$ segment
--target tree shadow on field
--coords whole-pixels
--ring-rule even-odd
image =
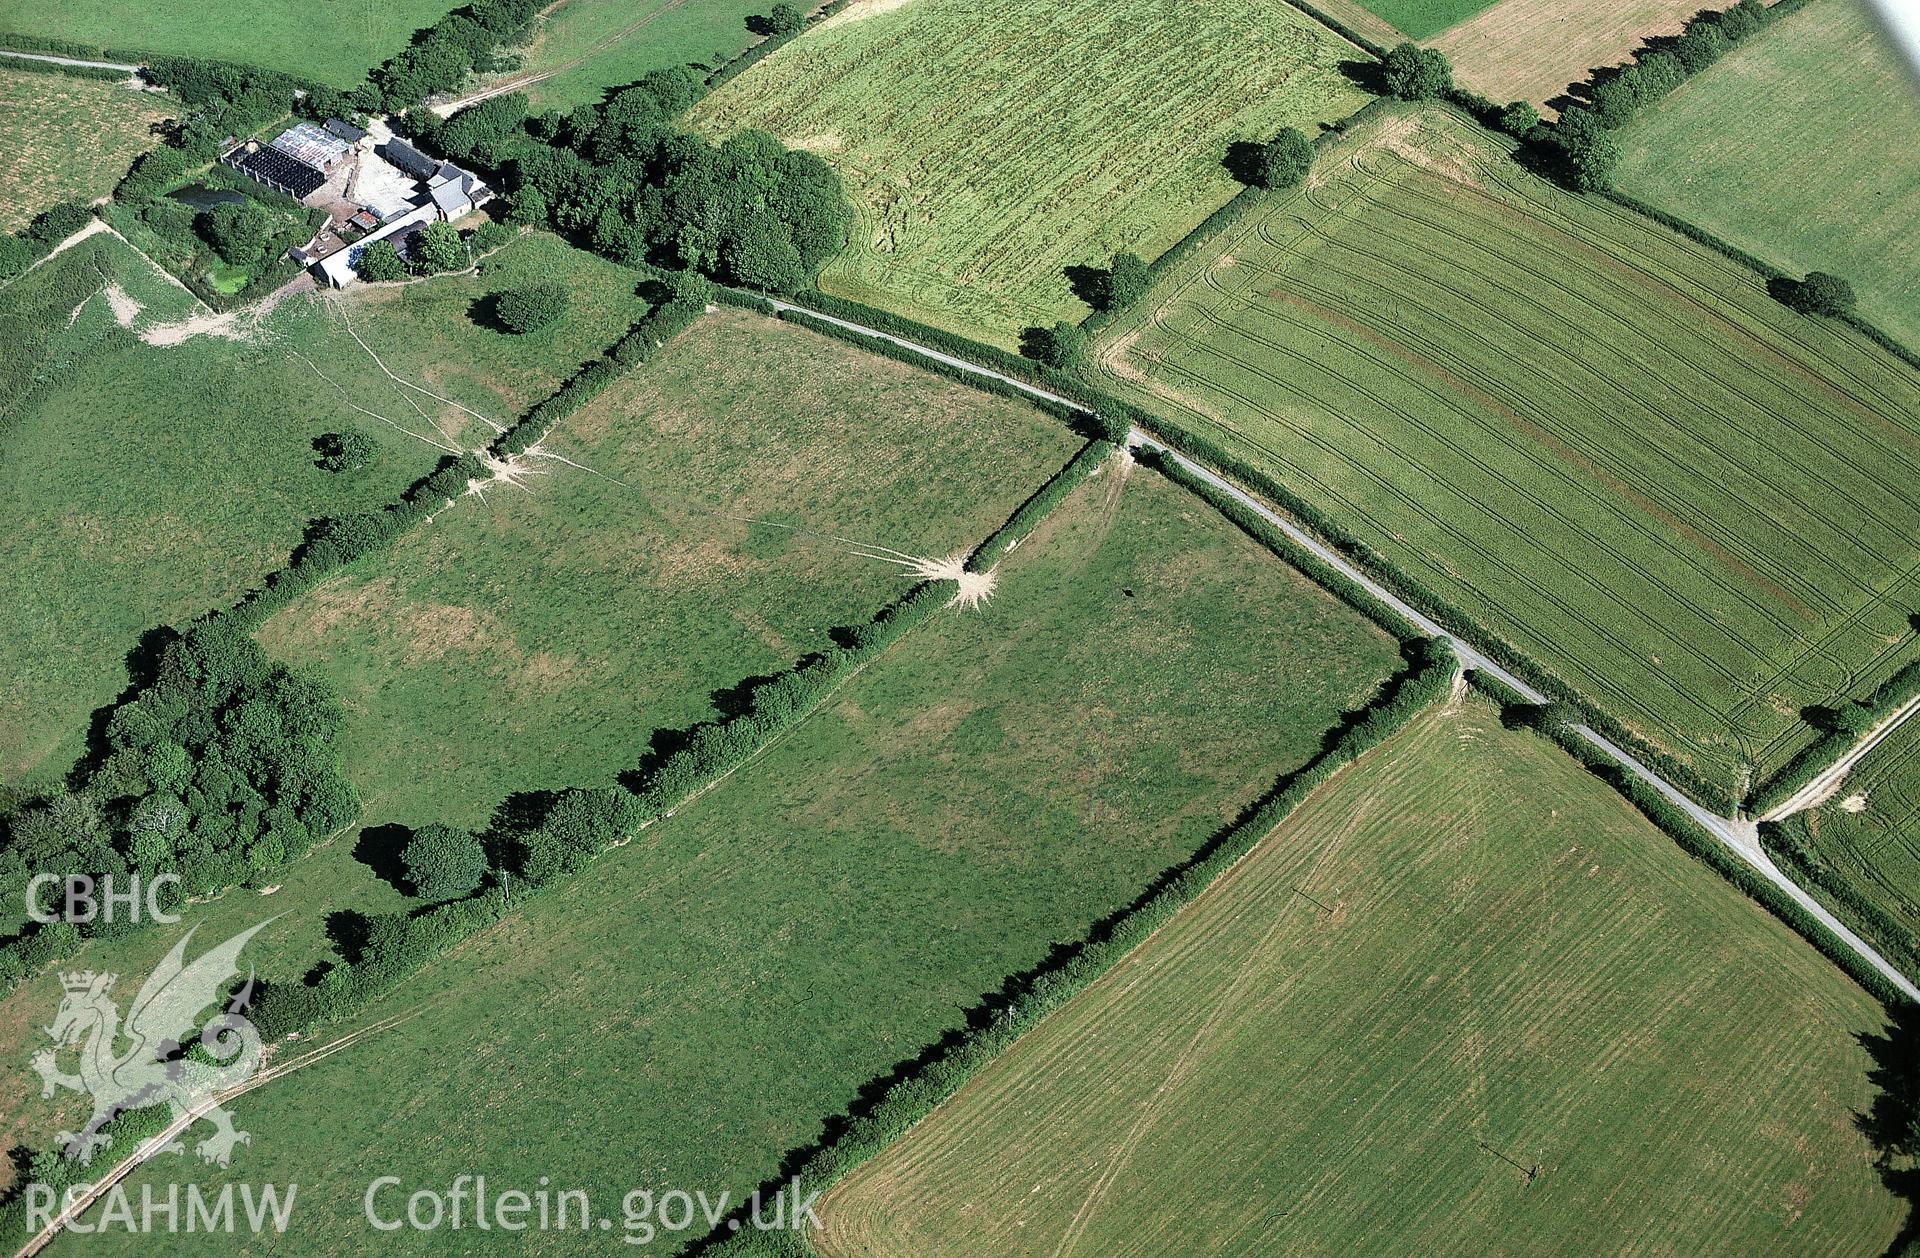
[[[106,758],[110,750],[106,733],[111,717],[120,706],[133,700],[156,680],[159,660],[164,649],[183,635],[171,626],[161,625],[144,630],[124,658],[128,684],[115,698],[90,714],[83,753],[67,774],[67,787],[77,791],[84,787],[88,777]]]
[[[1259,180],[1265,146],[1257,141],[1241,139],[1228,142],[1221,165],[1238,183],[1253,187]]]
[[[1064,274],[1075,297],[1096,309],[1105,305],[1109,272],[1104,268],[1075,264],[1064,267]]]
[[[325,933],[337,954],[348,964],[357,964],[362,958],[371,934],[371,919],[356,910],[335,910],[327,914],[325,920]]]
[[[757,1190],[757,1200],[769,1201],[812,1160],[833,1147],[857,1121],[871,1116],[894,1087],[921,1075],[976,1033],[987,1028],[1040,988],[1043,980],[1063,970],[1087,949],[1110,940],[1122,923],[1189,872],[1207,862],[1243,826],[1341,747],[1350,732],[1364,721],[1372,708],[1387,701],[1418,669],[1412,644],[1402,648],[1406,667],[1384,682],[1378,692],[1359,707],[1341,713],[1322,735],[1319,748],[1296,768],[1285,773],[1185,857],[1153,876],[1130,902],[1096,920],[1079,939],[1049,943],[1042,957],[1029,967],[1006,977],[998,986],[982,994],[964,1012],[960,1027],[948,1030],[910,1056],[856,1088],[844,1111],[824,1118],[819,1137],[784,1153],[775,1171]],[[684,1258],[710,1254],[748,1223],[745,1207],[728,1217],[738,1224],[731,1228],[727,1219],[681,1252]]]
[[[1906,1004],[1890,1011],[1888,1024],[1881,1033],[1861,1032],[1855,1037],[1872,1062],[1867,1077],[1877,1090],[1865,1111],[1854,1115],[1855,1128],[1866,1136],[1876,1151],[1875,1164],[1885,1187],[1908,1205],[1908,1214],[1898,1234],[1885,1251],[1887,1258],[1905,1255],[1920,1238],[1920,1172],[1913,1164],[1920,1151],[1920,1007]]]
[[[477,326],[504,334],[511,334],[499,315],[499,293],[488,293],[475,298],[468,303],[467,312],[469,320]]]
[[[1376,97],[1388,95],[1383,62],[1373,59],[1344,59],[1337,64],[1338,71],[1352,83]]]
[[[390,823],[365,828],[360,832],[352,852],[354,858],[395,889],[411,896],[412,889],[406,880],[400,857],[403,848],[412,835],[411,827]]]

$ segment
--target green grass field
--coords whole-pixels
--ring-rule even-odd
[[[170,99],[127,89],[122,83],[0,68],[0,231],[16,231],[40,212],[64,200],[92,200],[110,193],[136,156],[156,143],[149,127],[171,116]]]
[[[1063,271],[1071,265],[1103,265],[1120,249],[1153,258],[1238,189],[1221,164],[1231,139],[1266,138],[1288,123],[1310,132],[1351,113],[1369,99],[1335,67],[1364,55],[1280,0],[1231,0],[1199,6],[1172,0],[912,0],[903,6],[867,0],[825,22],[702,101],[690,115],[696,126],[716,136],[755,126],[822,155],[843,174],[858,217],[853,244],[822,276],[824,288],[996,344],[1012,346],[1023,326],[1085,315]]]
[[[1111,385],[1255,462],[1499,638],[1516,644],[1638,733],[1730,790],[1781,765],[1811,734],[1800,708],[1866,692],[1916,650],[1908,618],[1920,593],[1920,485],[1893,473],[1920,453],[1920,377],[1847,328],[1790,314],[1746,270],[1608,203],[1574,197],[1526,174],[1482,133],[1439,111],[1386,117],[1323,155],[1306,190],[1271,200],[1181,266],[1100,341],[1099,356]]]
[[[561,425],[542,447],[575,463],[535,460],[538,474],[459,503],[377,562],[329,581],[262,629],[269,653],[328,673],[348,706],[347,771],[363,793],[370,822],[481,824],[509,791],[607,782],[639,761],[655,731],[677,730],[713,714],[712,695],[746,678],[779,671],[829,641],[831,628],[865,621],[906,587],[900,567],[851,554],[855,541],[936,557],[973,548],[1066,461],[1082,442],[1054,418],[776,321],[729,311],[709,316],[663,354]]]
[[[0,28],[130,52],[195,56],[254,64],[351,89],[365,78],[366,72],[406,46],[416,30],[429,26],[455,6],[450,0],[389,0],[380,4],[313,3],[296,0],[251,0],[223,5],[215,16],[198,0],[44,0],[29,7],[11,9],[0,20]]]
[[[1920,134],[1920,105],[1913,78],[1863,5],[1853,0],[1817,0],[1645,110],[1621,134],[1620,186],[1795,274],[1821,269],[1848,277],[1860,295],[1860,312],[1910,348],[1920,347],[1920,243],[1912,226],[1920,217],[1920,164],[1886,149],[1887,136]]]
[[[1250,855],[1101,980],[1042,1023],[921,1124],[826,1196],[820,1251],[829,1258],[955,1255],[1663,1253],[1882,1253],[1906,1207],[1882,1187],[1852,1118],[1872,1094],[1856,1033],[1882,1030],[1882,1010],[1809,946],[1702,866],[1542,738],[1504,731],[1489,706],[1472,699],[1463,709],[1432,712],[1322,787]]]
[[[1276,777],[1309,759],[1340,710],[1363,703],[1400,660],[1390,640],[1157,475],[1109,464],[1003,563],[1000,591],[979,613],[945,612],[848,681],[809,721],[719,787],[419,975],[367,1018],[405,1010],[417,1016],[351,1051],[244,1098],[238,1119],[254,1136],[233,1174],[302,1186],[290,1242],[306,1253],[365,1251],[361,1199],[373,1175],[400,1174],[417,1186],[484,1171],[492,1183],[551,1181],[590,1189],[610,1215],[630,1188],[747,1192],[853,1099],[858,1088],[961,1022],[963,1009],[1137,893],[1156,873],[1194,850]],[[404,1236],[408,1250],[458,1251],[471,1233]],[[218,1175],[185,1160],[147,1171],[168,1180]]]
[[[1814,853],[1830,865],[1834,878],[1849,885],[1891,921],[1894,931],[1881,930],[1828,900],[1837,913],[1899,960],[1903,953],[1910,971],[1920,953],[1920,724],[1910,719],[1853,767],[1831,799],[1807,814],[1808,837]]]
[[[116,322],[101,291],[110,279],[137,305],[136,330],[188,315],[193,301],[119,243],[103,235],[67,251],[0,292],[0,337],[19,350],[0,369],[8,423],[0,432],[0,491],[17,521],[0,544],[0,696],[0,782],[58,775],[79,752],[89,715],[125,686],[124,659],[144,631],[224,606],[285,560],[311,518],[389,502],[449,448],[482,445],[491,431],[452,407],[392,382],[348,333],[349,321],[393,370],[503,423],[613,341],[646,306],[633,294],[634,274],[541,236],[511,245],[478,279],[459,277],[328,301],[294,297],[263,320],[235,321],[243,341],[203,334],[170,346],[145,344]],[[514,338],[471,323],[468,310],[499,284],[532,273],[563,275],[573,291],[573,310],[562,323],[533,337]],[[384,459],[366,472],[337,477],[315,467],[314,437],[356,427],[380,442]]]
[[[768,6],[756,0],[649,0],[637,4],[603,0],[564,0],[548,11],[508,79],[526,82],[534,107],[567,109],[579,104],[598,103],[607,90],[630,84],[651,70],[689,64],[713,69],[757,39],[746,26],[747,16],[764,13]]]
[[[1360,0],[1364,8],[1386,21],[1411,40],[1424,40],[1489,7],[1496,0]]]

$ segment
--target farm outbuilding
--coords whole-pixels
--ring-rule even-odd
[[[327,177],[325,172],[298,160],[275,148],[249,145],[233,150],[222,157],[221,163],[268,187],[297,199],[307,197],[324,184]]]
[[[350,144],[357,144],[367,136],[367,131],[337,118],[329,117],[322,125],[327,132]]]
[[[351,144],[346,140],[310,123],[301,122],[287,129],[270,142],[270,147],[318,171],[327,172],[351,150]]]

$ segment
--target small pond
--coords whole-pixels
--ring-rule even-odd
[[[244,194],[234,190],[213,188],[203,183],[195,182],[167,194],[170,198],[184,202],[203,212],[221,203],[243,203],[249,199]]]

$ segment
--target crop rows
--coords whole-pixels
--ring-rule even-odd
[[[1325,156],[1310,188],[1249,219],[1212,253],[1177,271],[1116,334],[1102,358],[1118,380],[1187,420],[1223,432],[1426,584],[1531,653],[1643,736],[1732,787],[1771,770],[1807,739],[1799,708],[1866,691],[1914,653],[1904,610],[1920,575],[1920,487],[1875,476],[1920,452],[1920,388],[1854,334],[1787,315],[1747,274],[1606,204],[1572,199],[1527,175],[1448,115],[1392,119]]]
[[[1021,0],[915,0],[911,12],[838,16],[715,93],[695,111],[700,126],[718,135],[749,125],[822,153],[846,178],[860,218],[853,246],[828,270],[823,283],[830,290],[1006,346],[1024,325],[1082,313],[1063,272],[1071,264],[1101,264],[1118,249],[1153,257],[1237,191],[1221,163],[1229,138],[1269,134],[1287,122],[1308,129],[1351,113],[1366,100],[1335,66],[1360,53],[1279,0],[1241,0],[1203,6],[1159,0],[1034,4]]]

